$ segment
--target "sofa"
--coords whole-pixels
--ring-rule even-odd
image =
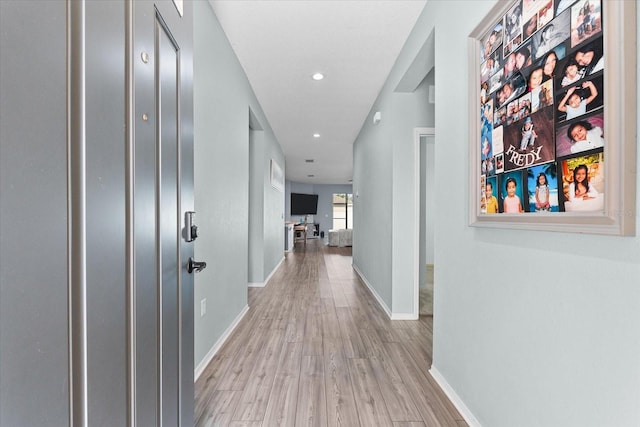
[[[342,229],[338,230],[328,230],[328,245],[331,246],[343,247],[348,246],[352,246],[352,229]]]

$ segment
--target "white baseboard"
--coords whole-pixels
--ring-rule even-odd
[[[352,263],[353,268],[372,294],[378,303],[385,312],[390,319],[393,319],[392,313],[391,311],[384,301],[379,295],[375,289],[371,285],[356,265]]]
[[[280,261],[265,280],[264,282],[250,282],[248,283],[248,287],[265,287],[269,281],[278,269],[283,262],[284,262],[285,258],[283,257]]]
[[[248,285],[248,287],[257,288],[265,287],[266,286],[266,282],[249,282]]]
[[[371,285],[356,265],[352,264],[353,268],[368,288],[378,303],[382,308],[391,320],[417,320],[418,316],[414,313],[393,313],[386,304],[376,291]]]
[[[202,360],[196,367],[194,371],[194,382],[198,380],[199,376],[203,373],[205,369],[210,362],[241,321],[249,310],[249,306],[246,305],[229,327],[225,331],[222,335],[212,347]]]
[[[470,427],[481,427],[481,424],[446,380],[433,365],[429,371],[429,372],[462,416]]]
[[[417,320],[420,318],[414,313],[392,313],[391,318],[391,320]]]

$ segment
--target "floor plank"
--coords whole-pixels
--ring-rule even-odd
[[[326,409],[326,400],[324,382],[324,370],[322,358],[314,356],[303,356],[301,369],[296,418],[296,426],[327,426]]]
[[[383,399],[381,392],[376,380],[369,360],[365,359],[348,359],[347,362],[354,389],[354,395],[361,424],[365,426],[392,426],[392,422]]]
[[[250,288],[248,292],[249,310],[195,383],[195,426],[236,427],[324,426],[359,427],[381,426],[408,427],[466,426],[463,419],[429,373],[432,351],[433,317],[422,316],[416,321],[392,321],[351,267],[351,248],[328,248],[319,240],[308,240],[306,247],[297,243],[294,252],[285,254],[285,260],[264,288]]]

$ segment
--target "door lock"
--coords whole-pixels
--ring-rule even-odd
[[[185,211],[185,220],[184,237],[186,242],[191,242],[195,240],[198,236],[198,227],[194,223],[194,219],[195,211]]]
[[[199,262],[194,260],[191,256],[188,261],[187,268],[188,273],[192,274],[192,273],[196,272],[196,273],[200,272],[205,269],[207,265],[206,262]]]

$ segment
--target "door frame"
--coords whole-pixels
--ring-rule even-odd
[[[422,266],[420,264],[420,228],[421,230],[420,205],[421,195],[423,190],[420,184],[420,174],[421,170],[420,165],[420,140],[422,136],[431,136],[435,137],[437,131],[432,127],[416,127],[414,130],[414,186],[415,190],[414,199],[414,252],[414,280],[413,299],[414,301],[413,308],[415,319],[419,319],[419,270]]]

